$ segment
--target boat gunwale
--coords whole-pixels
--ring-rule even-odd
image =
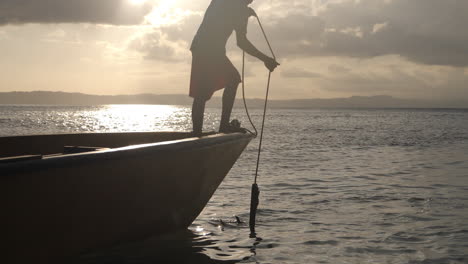
[[[72,166],[77,166],[83,163],[107,161],[108,160],[116,160],[141,156],[150,154],[153,155],[159,154],[162,152],[172,152],[192,149],[195,147],[204,148],[239,140],[246,140],[250,141],[254,136],[248,133],[232,133],[228,134],[219,133],[201,137],[192,137],[181,139],[149,143],[138,144],[108,149],[72,154],[44,157],[43,159],[20,161],[8,163],[0,164],[1,177],[14,176],[18,173],[24,173],[46,169]],[[101,134],[99,133],[88,133],[91,134]],[[129,132],[132,133],[140,133],[138,132]]]
[[[181,131],[129,131],[127,132],[93,132],[71,133],[67,132],[48,134],[35,134],[13,135],[0,135],[0,139],[17,138],[43,137],[60,136],[68,136],[91,135],[120,135],[131,134],[140,135],[149,134],[147,135],[154,134],[158,134],[162,135],[166,134],[170,135],[171,134],[189,135],[193,135],[193,132]],[[211,132],[203,132],[203,136],[211,135],[220,134],[213,131]]]

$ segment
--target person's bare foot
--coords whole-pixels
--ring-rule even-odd
[[[192,131],[192,135],[196,137],[202,137],[203,136],[203,132],[201,131]]]
[[[240,123],[236,118],[226,125],[224,125],[220,126],[220,128],[219,132],[222,133],[228,133],[241,132],[245,132],[245,129],[241,127]]]

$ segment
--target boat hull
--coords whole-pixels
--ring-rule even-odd
[[[248,135],[237,133],[228,135],[220,134],[206,137],[147,144],[39,160],[28,161],[14,164],[0,165],[1,179],[0,191],[2,198],[0,202],[4,215],[1,226],[3,236],[9,244],[7,255],[17,260],[21,258],[52,261],[75,255],[86,250],[106,246],[125,241],[140,239],[150,235],[161,234],[188,227],[199,214],[251,139]]]

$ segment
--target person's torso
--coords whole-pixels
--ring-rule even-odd
[[[248,17],[247,13],[248,7],[242,0],[212,0],[206,12],[202,22],[194,38],[190,49],[193,51],[224,52],[227,41],[234,30],[236,30]]]

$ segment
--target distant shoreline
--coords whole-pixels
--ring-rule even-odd
[[[165,95],[147,94],[125,95],[94,95],[79,93],[56,92],[40,91],[34,91],[32,92],[0,92],[0,105],[45,105],[90,106],[95,105],[130,104],[169,105],[173,105],[190,106],[193,99],[186,95]],[[377,96],[354,96],[346,98],[318,99],[270,100],[268,104],[269,108],[312,109],[401,109],[468,109],[468,100],[452,101],[431,101],[397,98],[385,95]],[[246,99],[249,108],[263,108],[264,103],[263,99]],[[221,98],[215,97],[207,103],[207,107],[221,107]],[[242,97],[238,96],[236,103],[236,107],[243,107]]]
[[[299,108],[297,107],[267,107],[271,109],[296,110],[335,110],[366,111],[379,110],[386,111],[384,110],[407,111],[438,111],[443,112],[447,111],[456,112],[463,112],[468,111],[468,107],[464,108],[446,107],[383,107],[317,107]],[[150,106],[155,105],[162,105],[184,107],[190,108],[190,105],[179,105],[157,104],[105,104],[89,105],[81,104],[83,105],[74,104],[70,105],[60,104],[4,104],[0,103],[0,107],[14,106],[21,107],[35,107],[33,106],[42,107],[93,107],[119,105],[146,105]],[[235,105],[233,109],[243,109],[244,105],[239,104]],[[206,107],[207,109],[212,108],[221,109],[221,106],[213,106],[207,105]],[[253,107],[247,106],[251,109],[259,109],[263,110],[263,108],[257,107]]]

